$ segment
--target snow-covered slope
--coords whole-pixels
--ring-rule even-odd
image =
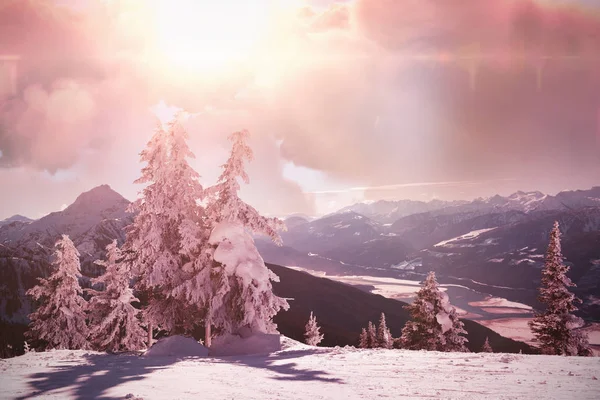
[[[136,355],[111,355],[93,352],[60,350],[44,353],[35,353],[0,361],[0,384],[3,398],[34,398],[61,399],[77,398],[182,399],[351,399],[401,398],[470,399],[597,399],[600,392],[600,358],[517,355],[490,353],[446,353],[399,350],[309,347],[296,342],[284,350],[268,355],[238,356],[214,358],[192,357],[143,357]]]

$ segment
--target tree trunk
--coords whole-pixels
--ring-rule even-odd
[[[210,348],[211,346],[211,319],[209,318],[207,318],[205,324],[205,338],[204,345],[206,348]]]
[[[147,347],[148,349],[152,346],[153,342],[153,330],[152,323],[150,322],[148,322],[148,330],[147,335],[148,333],[147,340]]]

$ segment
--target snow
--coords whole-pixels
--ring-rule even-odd
[[[144,356],[149,357],[205,357],[209,355],[209,350],[193,338],[176,335],[160,339],[148,350],[144,354]]]
[[[445,240],[434,245],[434,247],[447,247],[445,246],[451,247],[455,246],[462,247],[469,247],[473,245],[466,245],[454,244],[453,242],[464,240],[477,238],[479,236],[484,233],[497,229],[497,227],[493,227],[495,228],[491,228],[476,230],[472,231],[468,233],[451,239]]]
[[[532,307],[521,303],[510,301],[504,298],[494,297],[491,296],[481,301],[469,302],[469,305],[476,307],[501,307],[521,309],[532,311]]]
[[[280,339],[281,335],[277,334],[271,334],[255,333],[248,337],[244,338],[237,335],[228,334],[217,338],[213,340],[213,344],[210,349],[210,356],[234,356],[260,354],[268,354],[278,351],[282,348]]]
[[[234,399],[238,400],[303,399],[449,398],[456,399],[597,399],[600,388],[600,358],[512,355],[489,353],[446,353],[400,350],[340,348],[317,348],[291,343],[285,350],[268,355],[209,358],[143,357],[131,354],[115,355],[94,352],[61,350],[43,353],[31,353],[18,357],[0,361],[0,384],[3,398],[31,397],[55,399],[94,398],[181,399]]]

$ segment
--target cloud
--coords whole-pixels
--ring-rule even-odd
[[[255,56],[248,64],[232,64],[207,74],[169,64],[161,57],[148,58],[143,50],[149,45],[153,17],[143,3],[120,0],[113,5],[137,4],[141,7],[120,13],[119,7],[89,14],[70,15],[51,7],[49,2],[13,2],[14,7],[0,9],[0,49],[25,56],[19,67],[19,93],[3,105],[0,114],[0,170],[75,171],[90,184],[108,183],[128,197],[136,197],[131,182],[139,171],[137,155],[151,134],[152,118],[148,109],[161,100],[196,114],[190,124],[191,146],[198,158],[194,164],[210,185],[227,153],[226,134],[245,127],[251,131],[258,158],[249,166],[252,183],[243,193],[253,205],[271,214],[298,211],[313,213],[317,195],[303,193],[300,185],[283,177],[285,163],[320,171],[334,187],[365,188],[343,198],[379,196],[476,196],[516,188],[552,191],[597,183],[600,178],[599,136],[600,94],[600,20],[597,14],[580,7],[551,7],[527,0],[401,0],[312,1],[313,6],[277,17],[272,22],[270,37],[258,44]],[[482,182],[476,185],[414,186],[424,182]],[[343,201],[332,192],[332,203]],[[57,208],[69,199],[56,199]],[[500,181],[513,176],[519,181]]]

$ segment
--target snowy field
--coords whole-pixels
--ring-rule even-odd
[[[287,349],[268,355],[236,356],[215,358],[203,357],[145,357],[134,355],[109,355],[102,353],[65,350],[30,354],[0,361],[0,398],[7,399],[47,398],[52,399],[87,398],[118,399],[261,399],[353,399],[398,398],[473,399],[597,399],[600,392],[600,358],[428,352],[378,349],[372,350],[349,348],[313,348],[288,340]]]

